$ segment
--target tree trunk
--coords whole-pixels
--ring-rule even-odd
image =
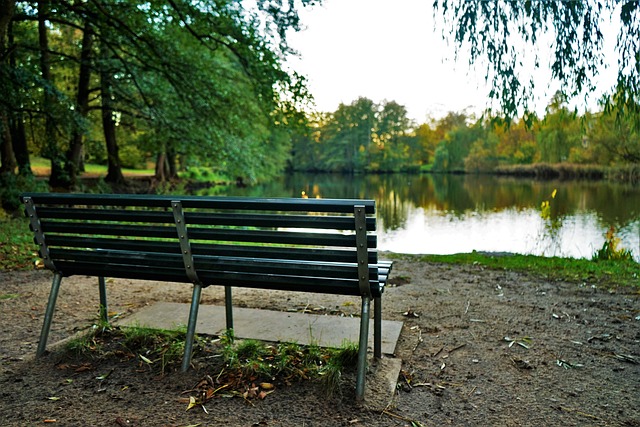
[[[50,70],[50,59],[48,41],[48,33],[46,23],[48,12],[46,5],[48,1],[42,0],[38,2],[38,26],[40,54],[40,60],[41,76],[46,85],[44,90],[42,110],[45,116],[45,142],[44,157],[49,158],[51,162],[51,171],[49,184],[54,187],[68,187],[69,183],[64,172],[60,150],[57,144],[55,124],[52,107],[56,100],[52,93],[52,89],[54,85]]]
[[[9,111],[4,105],[0,109],[0,173],[14,173],[16,165],[16,160],[14,155],[10,129]],[[3,62],[8,62],[9,36],[9,31],[11,20],[15,11],[15,2],[7,0],[0,0],[0,57]],[[4,72],[0,72],[0,78],[7,78]]]
[[[112,72],[104,64],[100,74],[101,101],[102,105],[102,121],[107,153],[108,163],[108,172],[105,181],[112,183],[120,184],[124,182],[124,177],[122,173],[116,136],[116,124],[114,118],[114,111],[112,95]],[[101,55],[104,63],[108,63],[108,51],[106,46],[102,46]]]
[[[11,173],[15,173],[15,169],[17,165],[16,159],[14,154],[9,121],[7,112],[5,108],[2,108],[0,112],[0,129],[1,133],[0,140],[0,174]]]
[[[33,172],[30,165],[30,156],[28,151],[25,127],[23,113],[19,111],[10,115],[9,125],[11,136],[12,145],[18,168],[18,174],[24,176],[32,176]],[[15,50],[12,50],[9,56],[9,62],[12,69],[16,69],[16,63]],[[10,25],[8,32],[8,41],[9,45],[13,45],[14,41],[13,36],[12,25]]]
[[[169,149],[167,153],[168,173],[170,179],[177,178],[178,173],[177,172],[177,160],[176,162],[177,157],[176,153],[174,149]]]
[[[10,124],[11,131],[12,143],[18,168],[18,174],[24,176],[32,176],[33,174],[30,163],[30,157],[27,146],[26,133],[22,114],[15,114]]]
[[[167,169],[166,166],[166,155],[164,151],[162,151],[157,154],[156,160],[155,173],[155,180],[162,182],[166,180]]]
[[[91,71],[90,65],[93,37],[92,37],[90,25],[86,23],[84,29],[80,62],[78,85],[76,103],[77,113],[82,117],[86,119],[89,111],[89,95]],[[76,127],[73,132],[71,139],[66,161],[66,169],[69,176],[70,183],[75,186],[78,174],[81,169],[81,160],[83,145],[83,132]]]

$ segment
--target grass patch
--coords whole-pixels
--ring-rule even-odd
[[[214,382],[208,383],[209,394],[213,395],[216,391],[224,389],[226,393],[239,394],[246,399],[254,398],[263,399],[275,387],[274,382],[289,385],[296,381],[311,380],[318,380],[326,394],[330,396],[340,392],[342,374],[344,370],[355,367],[357,363],[357,345],[353,343],[345,343],[341,349],[323,348],[316,345],[303,346],[296,343],[286,343],[272,344],[250,339],[236,341],[227,334],[221,340],[224,367]],[[201,399],[198,403],[202,404],[211,398]]]
[[[34,173],[39,176],[49,176],[51,169],[51,164],[50,160],[40,157],[33,156],[30,160],[31,167]],[[79,174],[79,176],[88,175],[106,176],[108,171],[108,165],[103,165],[90,163],[86,163],[84,166],[85,170]],[[123,175],[128,176],[152,176],[155,174],[155,170],[151,168],[142,169],[122,168]]]
[[[107,360],[115,358],[121,361],[135,361],[141,365],[146,365],[152,370],[157,370],[163,373],[170,369],[176,369],[182,361],[184,350],[185,330],[174,331],[153,329],[142,327],[113,327],[96,325],[91,332],[70,341],[66,344],[65,349],[70,357],[87,358],[94,360]],[[198,337],[194,345],[194,349],[199,352],[203,352],[204,344]]]
[[[222,352],[226,366],[232,371],[240,371],[244,377],[251,378],[273,379],[278,378],[286,383],[290,383],[298,380],[321,379],[328,394],[332,394],[338,389],[340,376],[343,369],[356,366],[357,360],[357,345],[353,343],[345,343],[341,349],[322,348],[315,344],[304,346],[294,343],[269,344],[254,339],[236,340],[230,339],[228,334],[221,338]]]
[[[278,386],[291,384],[300,381],[319,381],[328,396],[340,392],[342,374],[345,370],[354,368],[357,363],[357,344],[346,342],[341,349],[322,348],[316,345],[305,346],[294,343],[269,343],[253,339],[236,340],[230,332],[216,339],[197,335],[194,343],[192,360],[200,370],[206,370],[208,374],[192,391],[197,390],[196,402],[203,402],[221,394],[227,396],[240,396],[246,399],[265,397]],[[96,325],[91,332],[67,342],[64,355],[81,362],[88,359],[93,363],[101,361],[129,362],[146,371],[163,374],[178,370],[181,365],[184,350],[185,330],[172,331],[152,329],[143,327],[112,327]]]
[[[388,254],[390,258],[407,259],[414,259],[425,262],[452,264],[465,264],[478,265],[488,268],[500,270],[509,270],[533,274],[549,280],[596,284],[601,287],[610,288],[621,286],[631,286],[640,287],[640,264],[631,260],[604,260],[594,261],[583,259],[552,257],[545,257],[530,255],[495,255],[473,252],[464,254],[444,255],[408,255]]]
[[[5,216],[0,219],[0,269],[7,270],[31,269],[36,265],[40,265],[41,262],[37,252],[37,247],[33,240],[33,234],[30,230],[27,218],[13,218]]]
[[[19,298],[21,296],[18,294],[0,294],[0,300],[6,300]]]

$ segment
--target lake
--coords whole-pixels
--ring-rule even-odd
[[[303,193],[309,197],[336,198],[371,198],[376,200],[379,225],[379,250],[417,254],[449,254],[476,251],[501,252],[582,258],[590,258],[596,250],[602,247],[607,230],[613,226],[623,248],[632,250],[636,260],[640,261],[640,186],[602,181],[541,181],[528,179],[482,175],[416,175],[398,174],[353,176],[336,174],[291,174],[264,185],[226,190],[225,195],[263,197],[302,197]],[[551,211],[547,218],[542,218],[540,206],[543,201],[549,201]]]

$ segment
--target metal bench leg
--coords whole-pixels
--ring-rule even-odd
[[[98,277],[99,282],[100,304],[100,319],[104,324],[108,324],[109,319],[108,318],[108,310],[105,279],[104,277]]]
[[[232,290],[230,286],[225,286],[225,302],[226,322],[226,326],[227,330],[233,330],[233,318],[232,295]]]
[[[52,284],[43,324],[41,332],[40,339],[35,357],[39,357],[43,355],[45,351],[51,324],[54,312],[58,294],[62,278],[62,274],[55,273]]]
[[[357,366],[356,389],[356,401],[364,401],[365,382],[365,378],[367,366],[367,349],[368,345],[370,300],[369,296],[363,296],[362,300],[359,345]]]
[[[382,345],[382,328],[381,324],[382,318],[381,297],[375,297],[374,300],[374,358],[382,358],[382,353],[381,349]]]
[[[193,344],[194,340],[199,306],[201,295],[202,285],[196,283],[194,285],[187,330],[185,341],[185,348],[182,365],[182,372],[185,372],[189,369],[191,360]]]

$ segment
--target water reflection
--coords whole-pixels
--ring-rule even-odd
[[[528,254],[569,256],[590,258],[594,251],[602,246],[606,230],[611,226],[615,227],[624,247],[632,250],[636,258],[640,261],[640,187],[618,183],[562,181],[538,181],[488,176],[454,175],[405,175],[401,174],[360,176],[292,174],[262,186],[230,189],[227,194],[260,197],[300,197],[303,191],[310,197],[337,198],[372,198],[376,200],[380,223],[380,249],[397,252],[448,254],[475,250],[482,251],[514,252]],[[544,200],[550,201],[551,213],[548,219],[541,218],[539,207]],[[555,188],[557,193],[554,199],[550,197]]]

